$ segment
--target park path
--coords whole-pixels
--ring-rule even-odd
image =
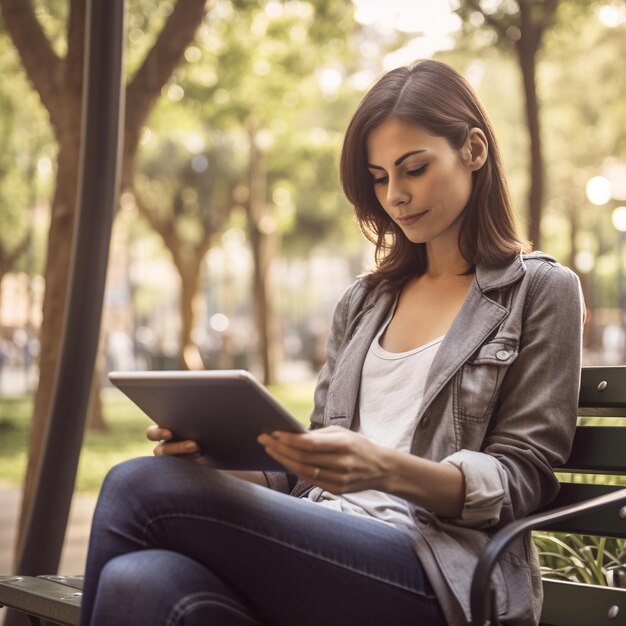
[[[95,495],[75,494],[72,504],[68,526],[59,569],[59,573],[68,575],[83,574],[85,565],[88,539],[92,516],[96,500]],[[21,498],[21,489],[13,484],[5,481],[0,480],[0,575],[13,574],[13,555],[17,521]],[[4,609],[0,609],[0,623],[2,623]],[[54,572],[40,572],[53,574]]]

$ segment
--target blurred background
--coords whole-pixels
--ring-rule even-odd
[[[112,239],[98,362],[78,483],[79,492],[96,493],[106,469],[121,459],[151,451],[142,434],[149,421],[109,387],[106,374],[113,369],[245,368],[261,379],[305,422],[311,407],[313,383],[323,360],[333,305],[356,275],[372,267],[373,251],[363,240],[338,183],[338,158],[344,129],[361,95],[383,72],[423,57],[446,61],[462,72],[477,90],[494,122],[520,223],[536,247],[551,254],[580,275],[588,310],[584,351],[584,364],[621,364],[626,358],[626,71],[626,1],[613,0],[211,0],[195,11],[181,11],[182,0],[128,0],[126,50],[127,93],[122,188]],[[84,3],[77,0],[0,0],[0,329],[0,484],[19,487],[38,453],[58,351],[76,195],[79,142]],[[0,573],[11,568],[5,556]]]

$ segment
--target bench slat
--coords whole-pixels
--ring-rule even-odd
[[[0,605],[15,609],[62,626],[75,626],[78,622],[82,592],[70,586],[44,578],[25,576],[0,576]]]
[[[580,414],[585,415],[592,414],[596,415],[599,413],[587,413],[591,409],[604,409],[608,414],[616,414],[624,416],[626,401],[626,369],[622,366],[603,366],[595,367],[591,366],[582,368],[581,377],[581,385],[579,399]]]
[[[548,531],[625,538],[626,534],[626,519],[619,517],[620,509],[626,505],[626,488],[611,485],[562,483],[560,491],[556,499],[548,508],[551,509],[580,502],[598,496],[620,490],[624,490],[624,498],[621,502],[587,514],[581,515],[576,518],[544,526],[540,529]]]
[[[621,589],[554,580],[543,579],[544,602],[539,626],[615,626],[626,623],[626,589]]]
[[[566,464],[558,468],[558,471],[587,472],[613,474],[624,474],[626,470],[626,428],[617,426],[579,426],[574,437],[572,452]]]

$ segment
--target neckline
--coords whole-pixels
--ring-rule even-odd
[[[445,334],[426,343],[406,351],[394,352],[387,350],[380,345],[380,339],[381,333],[379,333],[374,340],[372,347],[375,354],[380,357],[387,359],[396,359],[405,358],[427,350],[441,343],[445,337]]]

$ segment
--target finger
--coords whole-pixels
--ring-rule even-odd
[[[266,450],[270,450],[283,457],[300,463],[304,465],[317,466],[326,466],[338,469],[342,467],[342,457],[334,451],[327,452],[319,451],[315,449],[311,450],[295,447],[272,437],[265,436],[258,439],[259,443],[265,446]]]
[[[282,464],[288,469],[302,478],[312,481],[319,475],[319,471],[315,470],[319,467],[312,463],[307,463],[300,460],[294,459],[284,454],[280,451],[274,448],[267,447],[266,452],[276,460]]]
[[[157,456],[182,456],[201,453],[200,448],[196,442],[189,440],[179,441],[173,442],[161,441],[154,449],[154,454]]]
[[[162,428],[157,425],[152,425],[147,428],[146,432],[146,436],[149,440],[154,441],[167,441],[173,438],[173,434],[171,430],[164,428]]]
[[[319,431],[304,433],[291,433],[284,431],[277,431],[272,433],[272,438],[277,441],[284,444],[304,451],[327,452],[339,452],[349,450],[349,439],[344,428],[336,431]]]

